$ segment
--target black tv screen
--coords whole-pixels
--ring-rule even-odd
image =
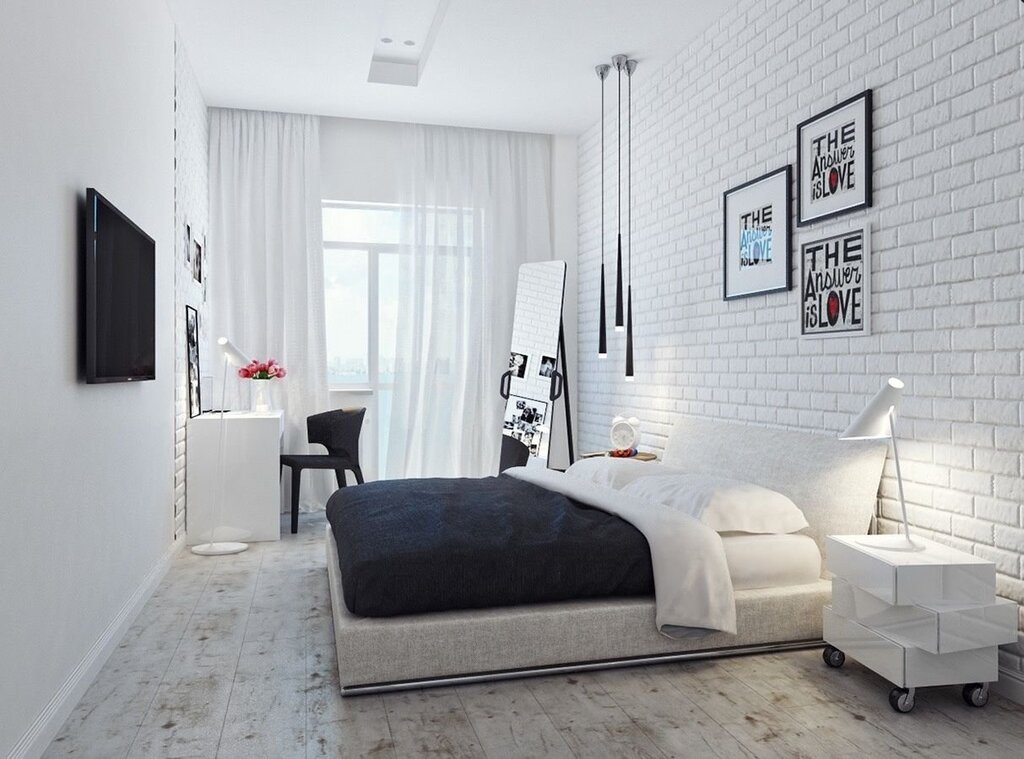
[[[85,297],[86,319],[86,379],[88,383],[123,382],[155,379],[155,241],[144,232],[94,189],[88,188],[86,195],[86,278]]]

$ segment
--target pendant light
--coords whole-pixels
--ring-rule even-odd
[[[601,221],[600,225],[601,249],[600,300],[598,358],[607,358],[606,292],[605,263],[605,104],[605,82],[611,67],[607,64],[602,64],[594,67],[601,84],[601,160]]]
[[[631,78],[637,66],[637,60],[629,59],[626,64],[627,78],[627,215],[627,303],[625,380],[631,383],[634,379],[631,279],[632,281],[632,211],[631,194],[632,182],[631,159],[632,118],[631,95]]]
[[[620,332],[624,330],[623,303],[622,232],[621,228],[622,214],[622,178],[621,165],[622,161],[621,140],[622,135],[621,124],[621,80],[622,72],[626,66],[627,56],[619,54],[613,57],[612,62],[617,71],[618,76],[617,141],[617,165],[618,169],[617,190],[617,265],[615,331]]]

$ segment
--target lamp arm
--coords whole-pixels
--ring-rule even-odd
[[[888,416],[891,440],[893,450],[897,479],[899,496],[902,514],[904,533],[906,540],[910,541],[909,525],[906,506],[900,462],[898,451],[895,424],[894,410],[890,408]]]

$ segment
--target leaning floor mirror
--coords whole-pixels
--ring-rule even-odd
[[[502,375],[501,394],[506,402],[503,429],[502,466],[547,464],[558,399],[563,398],[566,410],[566,424],[570,424],[566,388],[564,337],[562,330],[562,310],[567,266],[563,260],[523,264],[519,270],[508,370]],[[572,457],[571,429],[567,427],[570,461]]]

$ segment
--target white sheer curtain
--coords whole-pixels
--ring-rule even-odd
[[[275,400],[286,413],[285,452],[307,453],[306,416],[328,409],[324,309],[323,251],[320,182],[319,118],[309,116],[237,110],[211,109],[209,145],[211,302],[214,336],[225,335],[252,357],[278,359],[289,371],[284,381],[272,380]],[[321,509],[334,489],[332,473],[312,472],[302,488],[302,510]],[[247,382],[228,377],[227,408],[246,408],[249,403]],[[221,389],[218,365],[217,393]]]
[[[397,327],[396,366],[390,428],[384,472],[386,477],[479,476],[497,473],[504,404],[498,394],[499,377],[507,369],[518,265],[551,258],[550,184],[551,138],[541,135],[410,125],[406,133],[401,258],[399,285],[401,307]]]

